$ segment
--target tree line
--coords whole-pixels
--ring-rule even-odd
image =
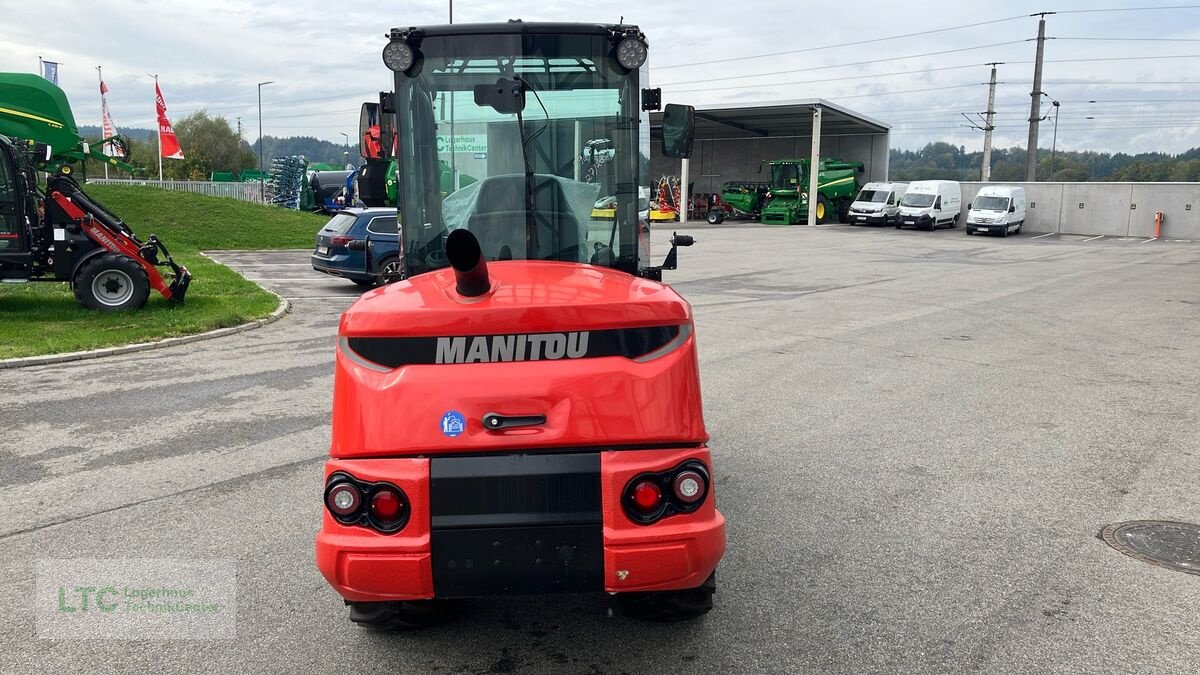
[[[1050,149],[1039,148],[1037,177],[1043,181],[1085,182],[1094,181],[1133,182],[1200,182],[1200,147],[1175,155],[1157,152],[1132,155],[1124,153],[1103,153],[1091,151],[1058,151],[1054,154]],[[979,181],[982,162],[982,152],[967,152],[965,147],[936,141],[918,150],[890,150],[889,176],[895,180],[904,181],[937,179],[963,181]],[[1026,155],[1025,148],[993,149],[991,180],[995,182],[1019,182],[1024,180]]]
[[[228,172],[239,174],[246,169],[257,169],[259,164],[258,143],[250,144],[240,138],[227,119],[200,111],[179,120],[173,127],[185,156],[183,160],[163,159],[163,178],[169,180],[209,180],[213,172]],[[302,155],[311,163],[322,162],[341,167],[348,161],[358,163],[358,146],[348,147],[311,137],[292,137],[280,138],[265,135],[264,160],[268,170],[272,157]],[[135,178],[158,178],[158,149],[154,129],[117,129],[130,145],[131,156],[129,163],[136,168]],[[93,143],[102,138],[99,127],[84,126],[79,128],[82,136]],[[86,169],[88,176],[104,176],[104,167],[98,162],[89,160]],[[110,169],[110,176],[127,178],[126,173]]]

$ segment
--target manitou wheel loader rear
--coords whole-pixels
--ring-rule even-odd
[[[151,287],[171,302],[182,303],[191,278],[186,268],[176,264],[163,244],[153,234],[143,242],[122,220],[94,199],[87,196],[73,178],[74,164],[92,158],[132,172],[120,137],[110,139],[123,157],[107,157],[80,138],[64,93],[57,86],[35,75],[0,72],[0,282],[46,281],[71,283],[77,300],[86,307],[107,312],[144,306]],[[44,190],[38,185],[37,172],[48,172]]]
[[[725,522],[715,503],[713,460],[704,423],[692,309],[661,277],[692,238],[676,234],[664,264],[649,266],[647,238],[639,219],[639,188],[649,186],[650,135],[645,36],[631,25],[517,23],[393,28],[382,55],[396,82],[384,112],[396,118],[399,218],[405,279],[365,294],[341,316],[335,366],[331,455],[325,469],[323,521],[316,537],[316,564],[361,626],[407,628],[442,619],[447,600],[496,594],[609,593],[628,614],[653,619],[695,618],[711,610],[716,567],[725,549]],[[612,196],[579,175],[577,138],[612,138]],[[689,156],[694,119],[690,106],[667,106],[662,126],[664,157]],[[487,152],[452,158],[437,137],[456,134],[487,142]],[[442,196],[441,165],[452,161],[479,181]],[[593,204],[610,195],[616,203],[614,218],[592,220]]]

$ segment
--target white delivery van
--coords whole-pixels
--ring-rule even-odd
[[[974,199],[968,206],[966,229],[968,235],[980,232],[999,234],[1006,236],[1010,233],[1020,233],[1026,216],[1026,195],[1023,187],[1000,186],[987,185],[982,187]]]
[[[899,211],[899,204],[908,187],[907,183],[873,182],[865,185],[849,208],[848,223],[853,224],[888,225],[896,222]]]
[[[939,227],[956,227],[961,212],[961,191],[959,183],[953,181],[934,180],[911,182],[901,201],[896,228],[907,227],[933,230]]]

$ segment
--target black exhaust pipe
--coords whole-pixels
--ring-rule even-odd
[[[445,245],[446,254],[456,274],[456,291],[464,297],[478,297],[490,291],[490,281],[485,260],[478,240],[472,233],[464,229],[457,229],[448,234]]]

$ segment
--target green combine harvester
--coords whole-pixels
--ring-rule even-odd
[[[810,159],[797,160],[779,160],[769,161],[771,179],[766,197],[767,201],[761,212],[761,222],[765,224],[795,224],[807,221],[809,204],[808,192]],[[827,223],[832,216],[843,222],[847,219],[850,206],[861,187],[857,176],[865,170],[862,162],[849,162],[830,158],[820,160],[818,175],[818,193],[816,203],[816,223]]]
[[[795,224],[807,221],[809,171],[810,160],[771,160],[762,163],[770,167],[770,180],[765,182],[730,181],[722,184],[721,203],[707,212],[708,223],[717,224],[728,218],[750,218],[766,224]],[[849,207],[862,187],[857,176],[865,170],[862,162],[849,162],[831,158],[821,160],[818,180],[817,223],[825,223],[833,216],[844,222],[848,216]]]

